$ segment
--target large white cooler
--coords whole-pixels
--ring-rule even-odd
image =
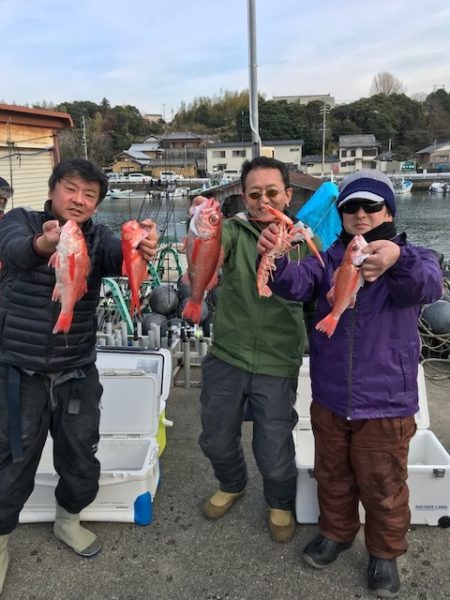
[[[160,476],[157,437],[160,420],[161,406],[168,396],[171,377],[171,356],[167,350],[155,351],[128,351],[124,349],[120,351],[98,351],[97,365],[104,390],[101,403],[100,439],[97,457],[102,465],[97,498],[80,514],[81,520],[132,522],[141,525],[151,524],[153,517],[153,501],[158,485]],[[20,515],[20,522],[53,521],[55,516],[55,503],[54,492],[58,479],[53,466],[52,439],[48,436],[35,479],[35,488]]]
[[[418,379],[419,395],[419,412],[415,415],[418,429],[411,441],[408,460],[408,483],[410,495],[411,524],[422,524],[448,526],[450,519],[450,456],[433,432],[429,430],[429,416],[424,372],[422,365],[419,365]],[[294,437],[296,452],[296,461],[298,472],[296,502],[296,518],[299,523],[318,523],[319,509],[317,497],[317,485],[314,476],[314,439],[311,429],[309,409],[311,401],[311,387],[309,373],[309,359],[306,357],[300,370],[298,383],[296,409],[300,419],[294,431]],[[360,515],[364,522],[364,512],[361,508]]]

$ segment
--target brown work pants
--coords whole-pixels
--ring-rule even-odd
[[[389,418],[349,421],[334,414],[314,401],[311,405],[311,422],[315,440],[315,459],[314,472],[317,480],[320,511],[320,533],[335,542],[353,541],[360,526],[358,506],[360,500],[365,510],[365,542],[370,555],[383,559],[392,559],[406,552],[407,548],[406,535],[410,523],[409,492],[407,485],[407,465],[409,442],[416,430],[415,417]]]

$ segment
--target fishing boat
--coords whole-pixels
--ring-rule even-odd
[[[127,189],[123,190],[117,189],[115,190],[111,190],[108,196],[112,199],[121,199],[126,198],[124,199],[133,198],[141,198],[146,194],[141,191],[136,191],[132,189]]]
[[[434,182],[429,186],[428,191],[434,193],[445,193],[448,191],[450,191],[450,187],[448,183],[436,181],[437,182]]]
[[[406,194],[411,192],[413,187],[413,183],[410,179],[406,179],[402,176],[392,177],[392,180],[395,194]]]

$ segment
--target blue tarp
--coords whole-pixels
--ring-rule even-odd
[[[325,250],[338,238],[342,228],[342,223],[336,205],[336,199],[339,193],[338,186],[332,182],[324,182],[315,192],[298,212],[296,216],[309,227],[318,235],[322,242],[322,249]]]

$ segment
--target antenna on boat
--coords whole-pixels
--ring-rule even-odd
[[[248,0],[248,24],[249,46],[249,121],[252,139],[252,154],[254,158],[261,154],[261,139],[259,133],[258,95],[257,84],[256,40],[256,29],[255,6],[254,0]]]

